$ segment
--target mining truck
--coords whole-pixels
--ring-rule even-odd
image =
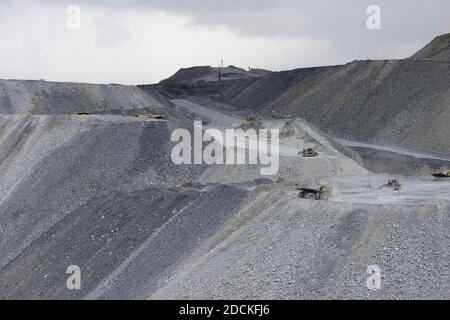
[[[331,185],[327,184],[321,184],[321,185],[318,189],[314,188],[307,187],[301,186],[297,186],[297,190],[299,190],[300,191],[298,197],[304,199],[326,200],[328,200],[331,195],[332,189]]]
[[[441,171],[443,172],[432,173],[431,175],[435,177],[436,178],[450,178],[450,171]]]
[[[147,113],[143,113],[145,114],[137,114],[136,117],[150,119],[165,119],[165,116],[163,115]]]

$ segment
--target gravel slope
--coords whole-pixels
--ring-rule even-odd
[[[410,59],[399,60],[363,61],[356,61],[340,66],[309,68],[280,72],[275,72],[259,78],[204,84],[199,88],[195,86],[179,86],[167,83],[145,89],[163,92],[173,98],[185,97],[190,95],[204,97],[227,104],[238,110],[248,110],[248,112],[263,112],[276,115],[295,115],[304,119],[335,137],[382,143],[400,146],[420,151],[450,154],[450,108],[450,60],[445,54],[448,50],[448,35],[443,35],[436,39]]]
[[[397,145],[423,151],[448,153],[450,149],[449,135],[450,109],[450,62],[401,60],[403,61],[364,61],[354,62],[341,67],[332,67],[303,69],[271,74],[250,83],[238,83],[222,94],[221,99],[238,109],[245,108],[277,114],[287,114],[300,116],[325,131],[335,136]]]
[[[449,154],[449,61],[411,60],[397,61],[358,61],[343,66],[303,69],[211,83],[197,80],[143,87],[8,80],[0,80],[0,278],[0,298],[57,299],[238,298],[317,299],[351,298],[362,299],[450,299],[448,183],[428,178],[400,177],[405,187],[398,193],[380,187],[390,176],[379,174],[370,176],[373,189],[368,188],[369,173],[363,164],[380,172],[398,172],[396,167],[417,165],[412,159],[374,149],[358,154],[337,142],[334,138],[354,138],[358,141],[378,141],[395,150],[396,144],[416,151]],[[173,165],[170,156],[173,145],[169,138],[175,129],[184,128],[192,132],[193,120],[204,119],[204,127],[280,128],[280,170],[276,176],[261,176],[258,166],[237,166]],[[325,181],[335,184],[335,193],[328,202],[299,199],[294,183],[315,186]],[[66,288],[66,267],[75,264],[82,269],[82,290],[72,292]],[[368,265],[380,266],[382,274],[381,291],[371,291],[366,286]],[[296,154],[305,146],[313,146],[319,151],[319,158],[305,159]],[[143,111],[167,115],[164,120],[151,120],[135,116]],[[437,159],[421,159],[421,166],[445,166]],[[252,125],[241,121],[249,114],[256,114],[258,121]],[[191,95],[190,101],[167,99]],[[304,119],[284,117],[287,113],[301,115]],[[82,111],[93,113],[88,116],[76,115]],[[199,77],[188,73],[181,77]]]
[[[448,216],[450,207],[433,205],[421,206],[352,204],[298,199],[296,193],[289,190],[266,189],[249,195],[248,202],[234,217],[232,221],[175,271],[167,284],[151,295],[151,299],[359,299],[448,299],[450,290]],[[366,268],[371,265],[380,266],[382,278],[380,291],[370,291],[366,286]]]
[[[233,204],[238,203],[245,191],[230,187],[219,187],[203,193],[193,190],[170,189],[166,190],[152,188],[126,193],[114,193],[92,199],[82,206],[66,215],[38,237],[14,259],[0,270],[0,284],[3,289],[0,294],[0,298],[27,299],[136,299],[143,298],[156,289],[176,263],[185,257],[222,224],[233,210]],[[73,264],[80,266],[82,274],[82,290],[72,291],[66,289],[66,267]]]
[[[24,80],[0,80],[0,113],[8,114],[19,113],[48,114],[75,114],[79,112],[104,113],[116,113],[125,112],[128,110],[146,110],[157,113],[165,109],[164,106],[168,105],[168,101],[163,99],[159,94],[150,90],[144,91],[134,86],[128,86],[112,84],[63,83],[42,81]]]
[[[165,80],[161,81],[161,83],[194,83],[198,82],[219,81],[219,67],[203,66],[196,66],[198,67],[183,68],[178,71],[173,75]],[[259,69],[247,71],[243,69],[232,66],[225,67],[220,68],[220,72],[221,80],[233,80],[245,78],[256,78],[262,75],[264,75],[271,72]]]
[[[410,59],[428,59],[440,61],[450,61],[450,33],[439,36],[434,39],[428,44],[423,48],[413,55]]]

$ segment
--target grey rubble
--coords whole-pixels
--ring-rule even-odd
[[[250,112],[260,112],[278,115],[299,116],[335,137],[345,138],[390,144],[428,152],[448,153],[450,149],[450,125],[450,94],[449,90],[450,76],[450,58],[435,60],[429,58],[429,54],[419,53],[431,47],[445,47],[442,52],[449,52],[448,45],[449,34],[437,38],[417,54],[414,59],[373,61],[355,61],[342,66],[318,67],[271,73],[263,77],[247,78],[219,83],[212,83],[208,86],[194,85],[181,81],[165,82],[155,86],[144,86],[145,90],[155,88],[172,96],[201,95],[226,104],[238,110],[246,109]]]
[[[450,299],[449,252],[449,184],[425,177],[431,170],[448,169],[450,74],[443,35],[410,59],[386,61],[360,61],[341,66],[302,69],[273,73],[263,70],[247,71],[231,66],[224,69],[225,81],[216,81],[217,69],[209,67],[188,68],[157,85],[131,86],[8,80],[0,80],[0,285],[0,299],[199,299],[337,299]],[[242,119],[251,114],[257,115],[259,128],[281,129],[279,174],[272,177],[260,176],[260,166],[238,166],[174,165],[171,160],[171,133],[179,127],[192,131],[193,120],[203,118],[205,126],[245,126]],[[298,199],[294,183],[316,185],[323,181],[331,181],[337,190],[329,202]],[[66,288],[68,265],[78,265],[81,269],[82,289],[73,291]],[[381,291],[371,291],[366,286],[369,265],[378,265],[382,273]],[[378,187],[392,175],[400,176],[405,190],[396,194]],[[304,146],[314,146],[321,155],[316,159],[304,159],[296,155]],[[417,151],[408,155],[395,152],[395,148],[380,150],[369,148],[373,142]],[[366,143],[351,149],[334,138],[354,139]],[[134,115],[148,112],[165,115],[163,120],[139,118]],[[430,153],[430,157],[416,158],[418,152]],[[368,169],[372,171],[371,186],[367,185]],[[90,116],[80,116],[77,112],[90,112]]]

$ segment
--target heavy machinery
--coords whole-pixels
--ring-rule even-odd
[[[387,184],[384,186],[387,187],[391,188],[395,191],[399,191],[401,189],[401,185],[398,179],[389,179]]]
[[[440,171],[442,172],[432,173],[431,175],[436,178],[450,178],[450,171]]]
[[[296,189],[300,191],[298,197],[300,198],[307,199],[324,200],[328,200],[331,195],[332,191],[332,188],[330,184],[322,183],[318,189],[307,187],[301,186],[297,186],[297,188]]]
[[[252,123],[257,121],[257,117],[255,115],[251,115],[246,117],[246,121]]]
[[[302,152],[303,157],[307,158],[318,157],[319,153],[314,150],[314,148],[310,147],[306,148],[304,148]]]
[[[143,114],[137,114],[136,117],[150,119],[165,119],[165,116],[163,115],[153,114],[149,113],[145,113]]]

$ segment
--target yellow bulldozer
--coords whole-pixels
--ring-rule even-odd
[[[257,117],[254,115],[250,115],[246,117],[246,121],[250,123],[253,123],[257,121]]]
[[[391,188],[395,191],[399,191],[401,188],[401,184],[399,180],[397,179],[391,179],[387,181],[389,182],[384,186],[387,187]]]
[[[304,148],[302,152],[303,157],[308,158],[318,157],[319,154],[318,153],[314,148],[310,147],[306,148]]]

